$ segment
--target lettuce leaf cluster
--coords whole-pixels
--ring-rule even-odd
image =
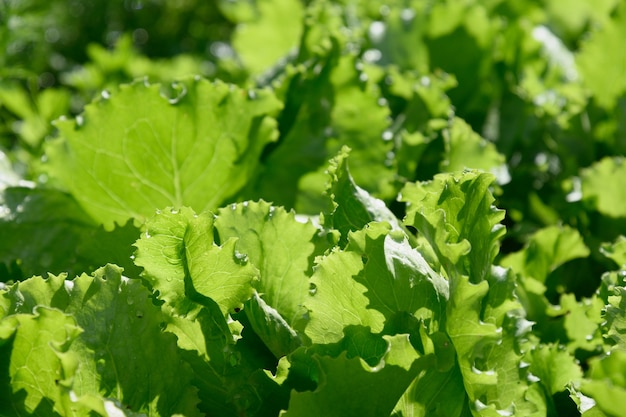
[[[5,47],[0,60],[0,416],[543,416],[621,416],[626,398],[626,214],[624,210],[626,85],[618,80],[626,59],[619,46],[626,24],[626,8],[619,1],[604,0],[593,7],[581,0],[566,7],[559,2],[447,1],[256,0],[179,3],[97,2],[68,13],[58,3],[9,2],[0,6],[0,41]],[[84,27],[71,17],[109,15],[113,39],[109,49],[71,36]],[[151,25],[141,16],[168,17],[171,26]],[[157,56],[152,41],[173,50],[169,56]],[[38,59],[28,63],[20,53],[38,50]],[[94,23],[93,32],[109,30]]]

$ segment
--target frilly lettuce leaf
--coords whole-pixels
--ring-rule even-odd
[[[301,223],[297,221],[293,212],[287,212],[283,207],[275,207],[265,201],[234,204],[219,210],[215,222],[215,228],[221,241],[237,237],[236,250],[247,257],[248,261],[259,269],[259,280],[255,287],[258,293],[246,306],[244,310],[256,332],[279,358],[295,347],[291,338],[299,339],[294,330],[302,331],[307,321],[308,312],[304,306],[310,283],[309,279],[315,257],[322,254],[327,246],[326,240],[318,229],[309,222]],[[276,332],[286,332],[285,347],[281,342],[282,338],[277,336]]]
[[[401,192],[401,201],[407,202],[407,215],[404,223],[414,227],[426,238],[437,255],[441,264],[450,278],[463,274],[468,275],[472,283],[479,283],[489,275],[492,263],[499,250],[499,240],[505,232],[500,222],[504,217],[504,212],[493,206],[494,199],[488,189],[494,181],[493,175],[474,171],[465,171],[456,173],[436,175],[432,181],[419,183],[408,183]]]
[[[94,272],[93,276],[82,275],[69,282],[60,276],[44,279],[37,277],[16,284],[1,293],[6,316],[3,320],[3,330],[12,321],[19,320],[20,326],[14,326],[18,333],[17,339],[13,339],[11,365],[23,370],[13,375],[14,383],[19,380],[30,391],[25,400],[12,399],[23,403],[27,410],[34,411],[42,398],[55,394],[61,386],[65,391],[65,399],[51,397],[49,403],[60,401],[56,407],[65,406],[65,410],[54,410],[61,415],[85,415],[84,407],[107,408],[116,407],[114,400],[136,413],[159,416],[168,416],[178,413],[192,416],[199,415],[197,391],[189,388],[192,375],[191,368],[183,362],[174,337],[160,329],[163,318],[160,309],[153,304],[150,294],[140,282],[122,277],[120,268],[109,265]],[[25,331],[23,343],[18,334]],[[40,326],[39,331],[35,331],[29,326]],[[59,368],[55,361],[60,361],[64,368]],[[39,340],[32,340],[33,335],[39,335]],[[19,357],[26,361],[21,366]],[[56,368],[56,374],[48,372]]]
[[[226,240],[222,246],[217,246],[214,241],[213,215],[207,212],[198,215],[191,209],[185,207],[181,209],[167,209],[160,211],[145,224],[145,231],[135,245],[137,247],[135,263],[145,269],[142,276],[154,290],[158,291],[158,297],[166,303],[166,309],[177,315],[194,314],[203,304],[216,302],[224,316],[239,310],[254,292],[253,282],[257,280],[258,270],[248,262],[246,254],[235,251],[236,239]]]

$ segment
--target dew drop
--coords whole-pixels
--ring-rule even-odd
[[[171,84],[172,91],[173,90],[176,95],[175,96],[168,99],[169,104],[176,104],[184,98],[187,94],[187,88],[184,84],[176,82],[175,82]]]
[[[317,291],[317,287],[316,284],[312,283],[310,283],[309,290],[309,294],[311,295],[315,295]]]
[[[367,82],[368,80],[368,75],[365,73],[361,73],[359,76],[359,80],[362,82]]]
[[[135,260],[136,258],[136,256],[135,255],[131,255],[130,258],[131,260]]]
[[[106,100],[110,98],[111,96],[110,92],[109,91],[105,89],[106,90],[102,90],[101,95],[102,98]]]
[[[388,104],[387,98],[381,97],[377,100],[377,104],[382,107],[387,106]]]
[[[161,210],[160,209],[156,209],[155,213],[158,215],[161,214]]]
[[[256,91],[251,89],[249,90],[248,91],[247,96],[249,100],[255,100],[257,97]]]
[[[249,204],[249,201],[244,201],[242,204],[244,208],[247,208]]]
[[[77,126],[83,126],[84,122],[84,119],[82,115],[77,115],[76,118],[76,122]]]
[[[242,264],[246,264],[248,262],[248,258],[247,254],[243,254],[238,251],[235,251],[234,254],[235,257],[238,262]]]
[[[231,206],[231,208],[234,212],[237,208],[237,204],[236,203],[232,203]]]
[[[146,230],[145,234],[145,238],[147,239],[151,238],[151,236],[148,230],[147,232]]]
[[[393,139],[393,132],[392,132],[389,130],[385,130],[382,134],[382,139],[385,141],[389,141]]]
[[[173,207],[170,211],[171,214],[175,214],[174,215],[179,213],[180,212],[176,209],[174,208]]]
[[[270,207],[268,211],[268,217],[271,219],[273,216],[275,212],[275,208],[274,206],[270,206]]]
[[[136,317],[139,319],[143,318],[144,314],[143,311],[138,310],[137,312],[136,310]]]
[[[134,304],[134,299],[132,297],[128,297],[127,300],[128,305],[130,305]]]

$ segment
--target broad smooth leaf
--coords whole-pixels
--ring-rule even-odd
[[[50,176],[61,182],[92,217],[110,229],[115,222],[122,223],[132,217],[142,221],[157,209],[169,206],[175,207],[188,206],[198,211],[216,208],[242,188],[254,174],[263,147],[277,138],[276,123],[272,117],[282,106],[269,90],[245,90],[218,81],[212,82],[197,78],[174,84],[176,96],[169,99],[160,93],[161,86],[138,83],[123,86],[109,97],[97,100],[85,107],[85,112],[75,120],[60,120],[56,122],[61,138],[51,143],[47,150]]]

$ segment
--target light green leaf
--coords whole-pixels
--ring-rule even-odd
[[[610,243],[606,243],[602,244],[600,250],[602,254],[616,262],[621,268],[626,269],[626,236],[620,235],[614,242]]]
[[[359,230],[372,221],[388,222],[394,230],[404,230],[399,220],[387,207],[383,201],[372,196],[366,191],[355,184],[348,167],[349,148],[343,147],[339,154],[331,160],[327,171],[330,178],[326,192],[331,200],[331,207],[324,216],[323,221],[325,227],[329,229],[336,229],[341,233],[339,242],[343,247],[347,242],[349,232]]]
[[[625,284],[626,274],[623,270],[603,274],[601,287],[598,291],[604,305],[603,318],[603,334],[608,340],[612,344],[611,349],[617,348],[622,349],[626,349],[626,288]]]
[[[449,128],[443,130],[444,141],[446,156],[440,165],[441,172],[446,172],[461,171],[465,169],[478,169],[490,172],[496,176],[497,183],[501,185],[510,182],[510,176],[506,165],[504,155],[500,154],[493,143],[489,142],[473,131],[471,127],[461,119],[456,117],[451,120]]]
[[[426,238],[434,250],[447,273],[451,277],[461,274],[468,274],[472,282],[477,283],[485,279],[490,273],[492,263],[499,249],[499,239],[505,232],[500,222],[504,217],[504,212],[493,207],[494,198],[489,190],[494,178],[491,174],[467,171],[457,173],[436,175],[433,181],[407,184],[401,192],[401,201],[407,202],[407,215],[403,223],[414,227]]]
[[[369,78],[356,54],[341,54],[341,48],[345,40],[338,27],[341,21],[336,19],[337,8],[323,3],[317,3],[311,8],[305,33],[303,56],[313,55],[296,67],[288,70],[282,83],[286,83],[285,109],[281,115],[281,137],[277,147],[272,149],[264,163],[262,174],[258,181],[259,186],[251,187],[250,196],[261,197],[305,214],[317,214],[326,208],[326,201],[323,196],[327,178],[325,171],[327,161],[338,153],[343,146],[349,146],[354,156],[351,171],[357,183],[375,196],[384,199],[392,198],[396,195],[394,169],[393,142],[383,139],[384,133],[390,126],[390,111],[382,96],[377,80]],[[365,119],[369,120],[367,126],[361,122]],[[327,31],[320,30],[326,24]]]
[[[277,331],[286,331],[285,335],[292,334],[294,330],[302,331],[306,323],[307,311],[303,306],[309,290],[309,283],[314,258],[322,254],[327,245],[324,238],[318,235],[320,231],[310,223],[301,223],[296,220],[293,212],[287,212],[281,207],[275,207],[268,203],[261,201],[235,204],[219,210],[214,224],[222,241],[237,237],[236,250],[247,257],[250,263],[259,269],[260,278],[256,286],[258,293],[245,308],[245,312],[257,333],[278,357],[283,356],[294,346],[291,339],[285,340],[290,348],[280,347],[279,338],[275,337],[273,328]]]
[[[575,353],[576,349],[584,349],[588,351],[597,351],[603,343],[600,326],[603,321],[602,314],[604,303],[599,297],[593,297],[579,301],[573,293],[565,293],[560,300],[560,311],[564,313],[564,327],[569,341],[566,346],[571,353]]]
[[[296,416],[300,417],[315,416],[381,416],[390,414],[394,406],[419,369],[420,359],[410,342],[406,334],[384,337],[389,346],[387,353],[376,367],[369,366],[360,358],[350,358],[344,353],[337,357],[314,355],[313,359],[319,373],[319,382],[316,391],[292,392],[289,407],[281,416]]]
[[[532,375],[536,376],[541,384],[545,387],[550,395],[566,390],[568,384],[578,384],[582,378],[582,371],[576,362],[574,357],[565,349],[557,345],[542,345],[530,351],[529,354],[531,361],[529,369]]]
[[[130,221],[124,226],[116,226],[112,231],[106,231],[88,216],[71,195],[49,188],[8,187],[3,194],[4,204],[0,205],[0,210],[6,214],[0,218],[0,234],[7,238],[0,240],[0,262],[8,266],[11,275],[3,280],[16,279],[25,279],[31,276],[65,272],[74,275],[100,267],[110,262],[124,267],[127,275],[137,276],[138,270],[131,261],[132,245],[139,235],[139,231]]]
[[[199,211],[214,209],[237,193],[254,174],[261,153],[266,144],[277,139],[276,124],[272,117],[282,105],[267,89],[246,91],[218,81],[213,83],[200,79],[193,79],[175,84],[175,97],[169,99],[161,95],[160,86],[138,83],[122,86],[119,91],[86,106],[85,113],[76,120],[60,120],[56,123],[62,138],[51,143],[47,149],[50,175],[61,182],[93,218],[111,228],[116,221],[122,223],[131,217],[142,220],[157,209],[167,206],[180,207],[184,205]]]
[[[521,337],[530,330],[529,323],[523,317],[521,307],[515,300],[513,291],[514,274],[501,271],[494,271],[487,280],[473,285],[465,275],[452,279],[446,319],[446,330],[456,350],[458,363],[469,400],[469,405],[475,415],[496,416],[503,413],[514,413],[522,415],[533,415],[542,405],[527,397],[528,383],[520,375],[521,356],[517,351]],[[500,309],[496,308],[504,302],[509,302],[507,308]],[[483,304],[491,308],[484,309]]]
[[[39,306],[34,309],[33,314],[17,314],[6,317],[0,322],[0,345],[1,369],[8,372],[4,373],[0,387],[2,391],[0,405],[0,414],[20,416],[39,415],[76,415],[73,413],[65,413],[69,400],[64,394],[67,387],[71,387],[75,369],[78,364],[77,357],[63,359],[63,355],[82,331],[74,318],[56,309]]]
[[[182,361],[174,336],[163,332],[161,326],[163,318],[159,308],[154,305],[147,289],[137,280],[129,280],[123,277],[119,268],[110,265],[95,272],[92,277],[85,275],[76,278],[70,288],[70,302],[66,311],[74,315],[78,323],[84,330],[83,336],[73,346],[74,350],[81,355],[83,364],[79,371],[74,389],[78,395],[98,392],[104,396],[118,399],[124,406],[136,412],[164,416],[179,413],[187,415],[199,415],[196,406],[198,401],[196,390],[191,387],[192,370]]]
[[[197,215],[189,208],[184,207],[180,209],[168,209],[158,213],[145,224],[146,231],[136,243],[137,249],[135,263],[144,268],[143,276],[151,287],[159,292],[158,297],[166,302],[165,308],[179,315],[194,314],[201,305],[215,301],[225,315],[242,307],[244,302],[250,298],[254,291],[252,284],[256,280],[257,270],[247,262],[246,255],[235,250],[236,239],[228,239],[221,247],[214,244],[213,215],[209,213]]]
[[[353,251],[340,251],[336,249],[322,259],[316,267],[310,283],[310,292],[311,296],[305,303],[305,307],[310,310],[310,320],[305,330],[306,335],[315,343],[325,344],[337,342],[343,338],[345,327],[351,325],[360,325],[368,327],[376,334],[383,329],[384,316],[376,310],[368,309],[369,301],[365,294],[367,288],[362,284],[356,281],[353,277],[362,272],[364,265],[360,254]]]
[[[187,273],[184,263],[184,237],[186,231],[192,221],[197,229],[196,233],[204,233],[206,241],[213,242],[212,215],[204,214],[195,219],[193,210],[184,207],[179,210],[170,210],[158,211],[156,215],[146,221],[141,238],[134,244],[137,249],[135,256],[135,263],[144,269],[142,277],[153,290],[158,291],[158,298],[164,301],[167,309],[178,315],[186,315],[198,310],[201,307],[186,296],[186,280]]]
[[[34,275],[44,275],[48,272],[59,273],[66,271],[72,273],[81,273],[81,264],[75,271],[74,264],[79,263],[75,246],[85,234],[97,227],[71,196],[61,192],[49,189],[18,187],[8,187],[2,195],[3,202],[0,209],[4,215],[0,217],[0,234],[5,238],[0,240],[0,261],[8,266],[14,263],[19,270],[14,272],[18,279],[24,279]]]
[[[581,391],[595,400],[597,407],[608,416],[613,417],[619,417],[624,416],[624,410],[623,406],[626,402],[626,351],[620,350],[615,350],[605,357],[590,359],[590,365],[589,378],[583,381],[581,387]]]
[[[623,186],[623,178],[626,178],[626,164],[623,157],[605,157],[588,168],[583,169],[581,173],[583,200],[593,207],[599,212],[610,217],[626,217],[626,207],[623,203],[626,199],[626,190]]]
[[[258,75],[273,66],[276,62],[298,46],[303,29],[304,6],[299,0],[256,0],[256,7],[257,17],[252,20],[237,26],[232,40],[233,46],[245,66],[251,74]]]
[[[463,412],[468,413],[467,406],[467,400],[462,376],[459,367],[455,366],[447,372],[439,372],[435,370],[431,370],[416,378],[396,405],[392,417],[422,417],[435,416],[456,417],[461,416]]]
[[[568,226],[549,226],[534,233],[522,250],[508,255],[501,260],[501,265],[512,269],[523,276],[532,278],[544,283],[550,273],[563,264],[573,259],[587,257],[590,253],[578,231]]]
[[[448,285],[444,278],[433,271],[421,255],[410,246],[402,232],[392,232],[388,223],[371,223],[364,229],[350,234],[348,246],[345,251],[335,250],[318,264],[312,277],[310,295],[305,305],[310,311],[311,320],[304,331],[314,343],[333,343],[341,339],[344,327],[350,325],[369,326],[374,333],[381,332],[383,325],[383,317],[390,319],[401,313],[408,313],[418,319],[427,320],[435,331],[442,318],[448,296]]]
[[[105,407],[101,401],[109,399],[118,401],[122,408],[157,416],[168,416],[179,413],[191,416],[199,415],[196,407],[198,400],[196,391],[191,384],[192,370],[183,362],[174,336],[163,332],[161,327],[164,317],[158,307],[154,305],[149,292],[138,280],[129,280],[121,275],[121,269],[111,264],[94,272],[93,276],[82,275],[71,281],[65,281],[62,276],[56,277],[52,276],[46,280],[36,277],[14,285],[2,298],[11,298],[13,307],[10,311],[18,314],[31,311],[33,304],[37,304],[36,310],[45,306],[52,306],[70,315],[82,332],[72,343],[68,351],[73,356],[66,359],[70,366],[72,360],[79,364],[72,379],[65,384],[68,396],[79,399],[81,404],[92,409]],[[40,371],[47,371],[49,365],[43,362]],[[37,333],[29,333],[26,338],[33,338]]]
[[[254,414],[264,403],[267,407],[279,409],[284,404],[276,391],[277,385],[260,369],[268,366],[261,349],[256,346],[246,346],[245,342],[250,336],[244,332],[242,340],[241,326],[234,326],[239,322],[227,321],[216,303],[208,303],[196,313],[194,318],[174,316],[168,316],[167,331],[174,333],[177,337],[178,346],[182,349],[181,356],[194,370],[193,385],[198,388],[199,410],[208,415],[231,417],[237,417],[247,413]],[[277,415],[277,411],[269,415]]]
[[[621,47],[623,40],[626,36],[626,5],[621,3],[610,20],[603,22],[603,25],[592,32],[590,37],[582,42],[581,48],[576,60],[585,84],[591,91],[595,100],[599,106],[609,109],[615,106],[616,100],[626,92],[626,81],[623,76],[626,65],[626,51]]]
[[[205,304],[203,298],[207,297],[216,303],[224,315],[236,312],[243,308],[243,303],[250,299],[254,293],[253,286],[258,279],[258,270],[248,262],[247,255],[239,252],[235,249],[237,238],[227,239],[221,246],[216,246],[212,239],[207,239],[206,230],[211,227],[212,219],[208,216],[195,218],[189,223],[183,239],[184,251],[183,265],[186,273],[186,296],[201,304]]]

